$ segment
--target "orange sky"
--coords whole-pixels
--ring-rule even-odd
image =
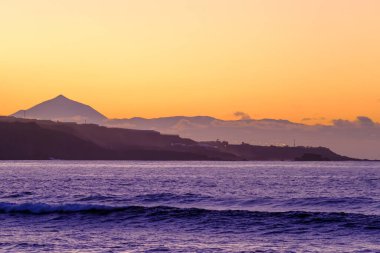
[[[359,115],[366,115],[380,122],[380,1],[373,0],[188,0],[6,0],[0,2],[0,115],[6,115],[61,94],[71,98],[91,105],[109,117],[154,117],[176,115],[208,115],[231,120],[235,111],[242,111],[250,114],[253,118],[284,118],[300,122],[302,118],[343,118],[352,119]]]

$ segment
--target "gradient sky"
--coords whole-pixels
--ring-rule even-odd
[[[359,115],[366,115],[380,122],[380,1],[372,0],[161,0],[1,0],[0,5],[0,115],[7,115],[60,94],[91,105],[109,117],[154,117],[176,115],[208,115],[231,120],[235,111],[243,111],[255,118],[284,118],[299,122],[304,118],[326,119],[341,118],[352,119]]]

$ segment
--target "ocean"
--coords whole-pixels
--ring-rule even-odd
[[[335,252],[380,252],[380,163],[376,162],[161,162],[129,161],[1,161],[0,166],[0,252]]]

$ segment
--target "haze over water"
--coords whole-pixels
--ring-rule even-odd
[[[21,162],[3,161],[0,166],[0,251],[13,252],[39,252],[43,251],[66,252],[166,252],[339,252],[380,252],[380,162],[312,162],[306,163],[288,162],[113,162],[25,161]]]

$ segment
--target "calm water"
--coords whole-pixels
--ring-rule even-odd
[[[225,252],[380,252],[380,163],[350,162],[337,163],[253,162],[78,162],[48,161],[44,162],[0,162],[0,251],[5,252]]]

